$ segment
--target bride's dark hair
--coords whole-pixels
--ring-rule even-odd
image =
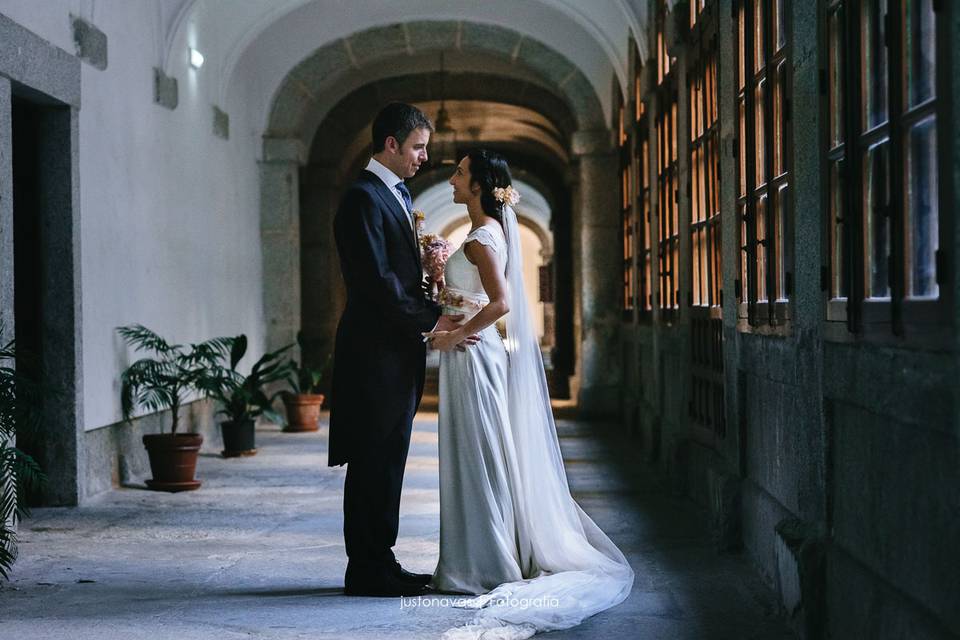
[[[493,193],[495,188],[506,188],[512,184],[512,179],[507,161],[498,153],[484,149],[476,149],[466,154],[470,161],[469,167],[471,178],[471,183],[475,183],[481,188],[481,205],[484,213],[494,218],[503,226],[503,210],[504,204],[497,200]]]

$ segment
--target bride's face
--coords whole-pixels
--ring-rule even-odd
[[[466,204],[479,195],[479,186],[471,184],[471,176],[469,168],[470,162],[469,157],[465,156],[460,162],[449,181],[449,184],[453,186],[453,202],[460,204]]]

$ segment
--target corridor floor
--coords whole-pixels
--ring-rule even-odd
[[[284,434],[275,430],[259,430],[257,457],[225,460],[212,452],[201,456],[197,476],[205,483],[199,491],[167,495],[131,488],[110,491],[83,508],[34,510],[34,517],[21,524],[21,553],[10,582],[0,583],[0,637],[22,640],[138,640],[345,638],[435,639],[445,629],[468,619],[471,613],[444,605],[441,596],[413,600],[344,597],[341,586],[345,559],[341,535],[341,497],[344,469],[326,467],[326,430],[311,434]],[[623,604],[588,620],[579,627],[542,636],[553,639],[742,639],[775,640],[791,638],[771,596],[741,557],[715,554],[704,531],[702,511],[663,488],[657,477],[630,459],[632,446],[586,422],[560,421],[558,425],[572,491],[583,507],[626,553],[637,575],[632,592]],[[421,413],[417,419],[405,480],[397,556],[408,569],[430,573],[438,554],[439,519],[436,413]]]

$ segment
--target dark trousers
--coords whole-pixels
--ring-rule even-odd
[[[396,560],[391,549],[396,543],[399,521],[399,508],[404,470],[410,442],[411,430],[411,420],[406,420],[383,441],[371,445],[348,462],[344,490],[344,535],[346,550],[351,566],[356,569],[375,569],[391,564]]]

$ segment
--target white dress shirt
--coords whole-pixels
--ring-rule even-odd
[[[401,209],[406,212],[409,224],[413,227],[413,221],[412,212],[408,211],[405,203],[402,197],[395,187],[400,183],[404,181],[384,165],[374,158],[371,158],[366,167],[367,170],[375,174],[387,186],[401,206]]]

